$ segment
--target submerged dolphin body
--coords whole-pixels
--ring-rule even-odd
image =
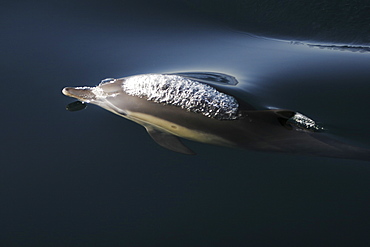
[[[63,94],[77,99],[83,102],[95,104],[105,109],[135,122],[145,127],[150,136],[160,145],[168,149],[185,154],[194,154],[194,152],[185,146],[178,137],[200,142],[232,147],[238,147],[256,150],[352,159],[370,160],[370,150],[349,145],[327,137],[321,132],[322,128],[317,125],[313,120],[297,112],[282,109],[264,110],[256,110],[250,105],[230,95],[222,92],[238,83],[234,77],[217,73],[180,73],[176,74],[148,74],[133,76],[117,79],[105,79],[97,87],[67,87],[63,89]]]

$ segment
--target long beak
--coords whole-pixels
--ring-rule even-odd
[[[67,96],[72,97],[84,102],[89,102],[96,99],[96,95],[92,92],[92,88],[90,87],[65,87],[64,89],[63,87],[62,93]]]

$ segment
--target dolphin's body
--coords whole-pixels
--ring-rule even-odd
[[[133,121],[145,127],[151,137],[160,145],[171,150],[186,154],[195,154],[181,142],[178,137],[200,142],[232,147],[238,147],[257,150],[353,159],[370,160],[370,150],[353,146],[328,138],[321,132],[321,128],[312,120],[301,114],[293,111],[280,109],[268,110],[257,110],[248,104],[228,94],[221,92],[226,88],[237,84],[236,78],[227,75],[216,73],[183,73],[179,74],[147,74],[115,79],[105,79],[97,87],[67,87],[62,90],[64,94],[84,102],[95,104],[118,115]]]

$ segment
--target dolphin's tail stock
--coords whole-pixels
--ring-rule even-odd
[[[264,138],[258,139],[256,146],[258,150],[282,152],[295,154],[310,155],[317,156],[359,160],[370,161],[370,149],[359,147],[344,143],[329,136],[325,131],[325,129],[320,126],[313,120],[297,112],[286,110],[268,110],[266,111],[255,111],[255,113],[250,112],[250,116],[258,114],[258,118],[261,118],[270,123],[271,127],[263,129],[268,130],[264,135]],[[262,114],[269,115],[269,117],[263,117]]]

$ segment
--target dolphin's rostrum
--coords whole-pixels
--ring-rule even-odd
[[[116,114],[138,123],[146,128],[151,137],[160,145],[171,150],[186,154],[194,154],[194,152],[185,146],[178,137],[200,142],[225,146],[245,148],[262,151],[270,151],[363,160],[370,160],[370,150],[345,144],[330,138],[321,133],[323,129],[313,120],[300,113],[283,109],[277,109],[257,110],[252,106],[229,93],[238,84],[234,77],[218,73],[195,73],[161,74],[148,74],[132,76],[118,79],[109,78],[104,80],[96,87],[67,87],[63,89],[63,94],[77,99],[82,102],[95,104]]]

